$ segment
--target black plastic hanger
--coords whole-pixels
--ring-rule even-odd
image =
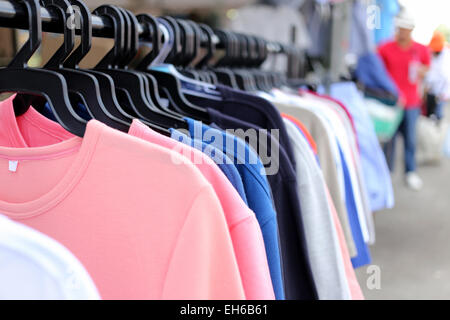
[[[181,32],[178,24],[175,19],[169,16],[163,16],[158,18],[161,22],[162,19],[166,24],[167,25],[165,26],[170,28],[172,32],[171,33],[173,39],[171,39],[173,42],[172,48],[170,52],[166,58],[165,62],[170,63],[175,63],[181,58],[179,57],[182,53],[182,49],[183,51],[181,40]]]
[[[38,0],[22,0],[28,14],[29,39],[19,51],[12,61],[9,66],[0,70],[0,92],[15,92],[28,94],[42,96],[46,99],[57,121],[69,132],[80,137],[84,135],[86,128],[86,122],[76,114],[71,105],[66,82],[62,76],[55,72],[38,68],[29,68],[27,62],[39,47],[42,39],[42,22],[40,14],[40,5]],[[29,109],[31,100],[28,96],[18,94],[14,100],[14,109],[17,116],[24,114]]]
[[[257,41],[259,45],[258,47],[259,49],[259,60],[256,61],[256,63],[255,67],[259,70],[261,70],[260,67],[264,61],[266,61],[268,56],[267,45],[266,41],[261,38],[256,38]],[[268,92],[277,86],[274,81],[273,73],[274,74],[276,73],[274,72],[267,72],[261,71],[263,75],[265,80],[266,86]]]
[[[217,77],[215,73],[208,69],[208,62],[214,57],[216,50],[215,44],[213,42],[214,31],[210,27],[205,24],[198,24],[199,29],[201,34],[200,35],[200,48],[204,42],[206,45],[206,51],[202,57],[192,63],[195,68],[203,70],[209,77],[211,84],[217,85],[219,82]]]
[[[242,53],[241,48],[238,37],[232,32],[224,31],[227,36],[227,41],[230,41],[232,50],[232,54],[230,58],[226,61],[229,67],[234,67],[242,65],[242,56],[241,58]],[[232,70],[236,80],[237,85],[240,90],[251,91],[252,89],[249,78],[247,74],[241,70],[235,68],[229,70]]]
[[[130,93],[126,89],[121,87],[121,85],[127,85],[126,81],[124,81],[125,77],[117,76],[117,73],[112,73],[119,59],[124,57],[125,51],[125,26],[124,18],[119,9],[111,5],[103,5],[94,10],[94,14],[109,19],[113,22],[114,30],[114,45],[110,51],[106,54],[92,71],[108,75],[113,80],[117,99],[121,107],[126,113],[134,118],[140,118],[140,115],[137,114],[135,105]],[[155,124],[154,129],[160,131],[164,131],[165,129],[156,125]]]
[[[181,82],[176,76],[170,73],[149,68],[149,66],[142,65],[138,66],[141,71],[146,72],[154,76],[158,83],[160,95],[164,96],[168,99],[170,108],[184,115],[209,123],[209,115],[205,109],[189,102],[181,91]],[[178,25],[169,17],[161,17],[161,23],[165,23],[165,27],[170,28],[171,33],[176,35],[177,33],[173,31],[179,29]],[[179,31],[174,40],[174,48],[179,40]],[[179,55],[175,48],[171,52],[169,56]]]
[[[106,73],[112,77],[116,86],[121,89],[118,93],[120,104],[129,103],[129,107],[137,114],[140,119],[146,121],[151,127],[159,132],[170,135],[169,128],[187,128],[187,124],[184,120],[162,112],[157,109],[149,100],[147,94],[148,86],[145,88],[145,78],[137,72],[117,68],[119,64],[123,65],[133,58],[131,53],[136,53],[137,37],[137,20],[133,21],[126,13],[115,7],[106,5],[98,8],[93,12],[96,14],[107,16],[115,20],[115,27],[119,30],[123,30],[119,32],[125,36],[121,39],[117,38],[124,46],[124,50],[117,50],[118,56],[108,55],[97,65],[96,69]],[[110,52],[115,52],[113,48]],[[128,44],[126,49],[125,44]]]
[[[179,27],[180,31],[180,38],[182,46],[182,49],[177,60],[172,64],[183,67],[187,67],[194,54],[194,46],[195,38],[194,31],[187,21],[180,19],[175,19],[175,20]]]
[[[155,112],[167,117],[172,120],[173,125],[170,127],[177,128],[182,128],[187,129],[188,125],[181,115],[166,108],[163,108],[160,97],[159,97],[156,79],[152,76],[148,74],[134,70],[130,72],[140,75],[143,79],[144,83],[144,89],[147,96]],[[124,12],[127,13],[130,19],[130,25],[132,34],[131,49],[134,53],[129,57],[131,58],[135,56],[138,50],[139,46],[139,36],[138,32],[139,20],[129,11],[124,9]],[[124,64],[128,64],[132,59],[131,59]]]
[[[215,64],[213,71],[217,78],[219,83],[231,87],[235,89],[240,89],[235,76],[233,72],[229,69],[224,67],[231,62],[234,57],[234,47],[232,42],[229,36],[229,34],[221,30],[216,30],[215,33],[224,47],[223,49],[225,52],[224,56]]]
[[[234,69],[234,71],[238,79],[241,77],[245,83],[244,87],[246,91],[250,91],[251,92],[259,90],[257,86],[256,82],[250,71],[245,68],[249,67],[246,64],[249,58],[247,50],[247,44],[244,37],[240,35],[235,33],[231,33],[231,36],[236,38],[236,42],[239,48],[238,52],[238,58],[236,62],[238,68]]]
[[[147,66],[153,62],[153,60],[158,54],[161,47],[161,41],[162,35],[159,26],[158,22],[155,18],[148,14],[141,14],[136,17],[139,23],[143,26],[148,29],[148,36],[142,38],[139,40],[145,42],[150,41],[152,44],[152,50],[138,65],[138,69],[140,65],[141,66]],[[159,94],[158,85],[157,81],[153,75],[142,71],[142,75],[146,77],[148,82],[149,88],[149,98],[159,110],[162,110],[167,113],[180,118],[180,120],[183,116],[175,111],[171,110],[167,104],[164,104]]]
[[[66,68],[70,68],[79,70],[79,64],[83,58],[87,55],[91,48],[92,42],[92,19],[90,11],[86,5],[81,0],[70,0],[71,4],[78,7],[80,16],[80,32],[81,40],[80,44],[64,62],[63,65]],[[99,84],[100,94],[105,106],[112,116],[123,121],[128,126],[130,125],[134,117],[123,110],[118,101],[116,94],[113,80],[110,76],[98,71],[90,70],[83,70],[82,71],[93,75],[97,80]]]
[[[114,28],[114,46],[102,60],[97,65],[97,67],[101,66],[105,66],[104,70],[91,69],[91,72],[95,72],[107,75],[114,83],[114,90],[120,106],[125,113],[133,118],[139,118],[139,115],[135,112],[136,108],[130,94],[125,90],[116,85],[117,79],[115,83],[113,77],[106,72],[110,69],[114,67],[120,57],[123,57],[125,49],[125,37],[124,18],[117,7],[107,5],[97,8],[97,14],[109,19],[113,22]]]
[[[261,91],[268,92],[272,87],[269,85],[264,72],[259,69],[259,61],[263,53],[261,49],[262,43],[258,37],[251,36],[247,35],[243,35],[244,39],[247,43],[249,50],[249,61],[248,66],[251,70],[250,72],[254,77],[257,88]]]
[[[206,82],[211,84],[211,80],[208,74],[202,70],[194,69],[194,66],[202,59],[204,55],[201,50],[201,44],[203,33],[202,29],[200,28],[198,24],[190,20],[184,21],[189,25],[190,25],[193,31],[193,52],[191,56],[186,62],[186,70],[192,73],[198,80]]]
[[[194,48],[192,56],[187,63],[186,71],[193,75],[197,79],[201,81],[205,82],[209,84],[214,84],[213,79],[210,74],[210,73],[205,70],[201,70],[193,68],[204,58],[205,54],[202,52],[201,47],[202,39],[204,35],[202,30],[198,24],[190,20],[185,21],[192,27],[194,34]]]
[[[257,84],[254,80],[253,76],[246,68],[248,68],[248,64],[250,60],[248,44],[245,38],[242,34],[233,33],[232,36],[236,37],[238,45],[239,51],[238,59],[236,60],[236,64],[237,70],[236,68],[235,72],[239,82],[241,78],[244,83],[245,90],[249,91],[253,91],[254,89],[258,90]],[[253,88],[252,82],[256,85]]]
[[[201,27],[196,23],[190,20],[186,21],[191,25],[194,32],[194,53],[192,58],[189,62],[188,66],[192,68],[196,67],[198,64],[204,57],[207,53],[203,53],[201,47],[202,41],[205,36]]]
[[[180,60],[176,63],[183,68],[179,68],[180,73],[197,81],[202,81],[203,79],[198,72],[189,68],[190,63],[197,53],[196,42],[197,40],[194,28],[187,20],[176,19],[181,31],[181,37],[183,48]]]
[[[131,73],[141,78],[142,83],[142,87],[148,104],[153,111],[158,112],[160,111],[155,105],[151,98],[150,93],[150,88],[148,78],[141,73],[137,72],[133,70],[128,70],[128,65],[131,61],[137,55],[139,44],[139,40],[138,27],[139,23],[136,17],[129,11],[121,7],[117,7],[121,12],[124,18],[126,31],[125,36],[126,41],[125,44],[124,56],[117,61],[115,68],[122,70],[126,70]],[[141,113],[148,111],[144,109],[140,110],[138,105],[137,107],[140,112]]]
[[[265,91],[265,83],[262,79],[259,70],[254,70],[255,64],[255,60],[258,58],[257,43],[255,39],[251,37],[247,36],[243,34],[240,34],[241,40],[245,47],[247,51],[247,61],[245,62],[245,66],[242,67],[248,71],[248,75],[252,78],[257,90],[261,91]]]
[[[216,47],[213,41],[214,32],[213,31],[208,25],[204,24],[199,24],[199,27],[202,31],[205,37],[206,41],[206,53],[194,66],[197,68],[204,68],[208,67],[208,64],[210,60],[214,57],[216,49]]]
[[[136,16],[138,20],[142,25],[148,29],[148,36],[139,40],[145,41],[149,40],[152,45],[151,51],[141,60],[136,68],[141,70],[147,68],[153,61],[157,56],[159,54],[162,43],[162,34],[157,20],[152,16],[148,14],[140,14]]]
[[[83,71],[74,69],[63,68],[63,63],[71,52],[74,46],[75,28],[68,23],[67,14],[72,8],[71,3],[67,0],[40,0],[48,8],[54,8],[58,10],[61,17],[62,22],[61,26],[64,30],[64,42],[53,57],[46,63],[45,68],[55,71],[63,75],[68,85],[69,91],[78,95],[81,99],[82,103],[86,108],[91,117],[111,127],[127,133],[129,129],[129,124],[115,117],[108,111],[103,102],[100,92],[100,87],[96,78],[92,75]]]

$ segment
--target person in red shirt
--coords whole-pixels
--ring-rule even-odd
[[[378,47],[378,52],[384,62],[387,69],[397,86],[400,93],[400,101],[404,108],[404,118],[397,132],[389,143],[385,146],[385,150],[390,169],[393,170],[395,157],[395,144],[398,133],[402,134],[404,138],[406,183],[412,190],[420,190],[423,184],[421,178],[417,175],[416,170],[415,152],[416,150],[416,126],[417,120],[420,114],[421,98],[419,91],[420,85],[429,67],[431,58],[429,51],[427,47],[412,40],[412,32],[415,26],[414,21],[410,15],[403,9],[396,18],[396,24],[397,30],[395,39],[382,44]]]

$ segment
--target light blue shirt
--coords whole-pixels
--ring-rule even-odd
[[[355,124],[358,140],[361,158],[361,164],[366,185],[369,195],[370,206],[372,211],[377,211],[394,207],[394,194],[390,174],[383,151],[376,135],[373,123],[365,107],[362,95],[357,89],[355,84],[351,82],[332,83],[329,94],[334,98],[340,101],[346,106],[352,117]]]
[[[395,32],[395,28],[394,19],[400,9],[399,5],[397,0],[376,0],[376,5],[379,9],[378,11],[379,17],[375,17],[375,19],[379,18],[379,25],[374,29],[375,37],[375,42],[378,44],[385,41],[389,40],[393,37]]]

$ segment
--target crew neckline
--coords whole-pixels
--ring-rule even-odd
[[[41,114],[35,109],[31,106],[28,111],[21,116],[20,117],[24,120],[28,122],[38,128],[42,131],[62,141],[75,137],[76,136],[66,130],[58,123],[54,121],[49,119]],[[15,123],[20,133],[20,129],[16,119]]]
[[[0,200],[0,212],[9,217],[15,219],[23,219],[30,218],[43,213],[49,210],[63,200],[74,188],[84,173],[94,153],[96,144],[105,127],[102,123],[92,120],[88,122],[84,138],[73,137],[58,143],[46,146],[38,147],[27,147],[26,143],[19,129],[16,121],[11,121],[11,118],[4,119],[11,135],[9,139],[14,139],[16,143],[14,147],[6,147],[0,146],[0,158],[15,161],[52,160],[76,153],[75,158],[68,168],[64,176],[46,193],[35,199],[19,203],[11,203]],[[4,116],[6,108],[2,108],[2,112]]]
[[[28,144],[24,136],[22,134],[17,119],[20,118],[28,122],[47,134],[49,134],[62,142],[76,136],[67,131],[60,125],[53,121],[48,119],[40,114],[32,107],[31,107],[22,115],[16,118],[14,111],[13,101],[15,97],[15,94],[9,98],[1,102],[0,115],[2,126],[6,127],[8,134],[8,138],[10,142],[10,147],[17,148],[28,148],[33,147]]]

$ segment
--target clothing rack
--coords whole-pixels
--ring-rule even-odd
[[[28,23],[27,14],[25,8],[21,5],[10,1],[0,0],[0,27],[20,29],[28,29]],[[111,38],[113,37],[113,26],[111,22],[108,18],[92,15],[92,33],[94,37]],[[41,7],[40,11],[42,22],[42,30],[46,32],[58,33],[62,33],[61,27],[60,17],[54,13],[46,9]],[[292,46],[272,41],[265,41],[268,54],[291,54],[296,50]],[[139,24],[139,34],[142,36],[150,35],[151,30]],[[213,40],[217,48],[222,48],[225,46],[216,35]],[[202,41],[202,47],[207,45],[206,35]],[[80,30],[75,30],[78,35]]]

